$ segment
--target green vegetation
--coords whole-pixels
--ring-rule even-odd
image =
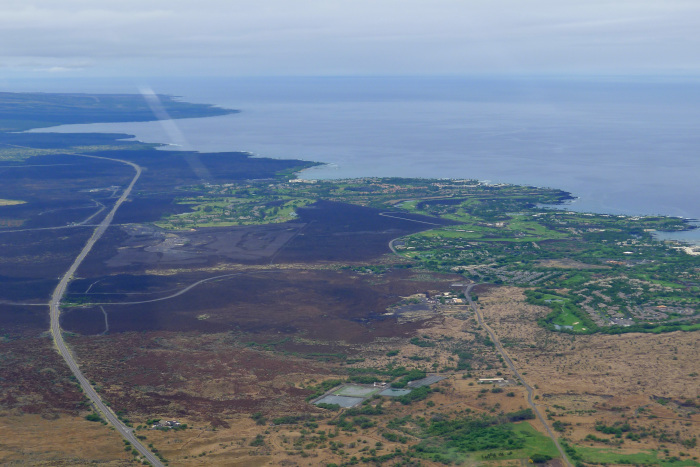
[[[306,400],[309,401],[318,397],[319,397],[329,390],[343,383],[341,380],[333,379],[324,381],[308,388],[313,392],[306,397]]]
[[[533,463],[537,464],[541,463],[545,463],[552,459],[552,457],[548,455],[544,454],[537,453],[530,456],[530,459]]]
[[[285,180],[280,177],[275,181],[236,183],[182,187],[190,194],[177,202],[192,205],[192,211],[163,219],[158,225],[170,229],[210,226],[280,223],[296,219],[296,211],[320,199],[363,205],[393,211],[392,216],[400,216],[402,212],[451,220],[457,224],[433,228],[395,241],[394,248],[407,264],[441,272],[461,273],[469,280],[526,287],[530,303],[549,307],[552,311],[540,324],[554,331],[577,333],[665,332],[676,330],[692,331],[700,328],[700,257],[689,255],[670,244],[655,240],[652,231],[676,231],[689,228],[687,222],[678,218],[651,216],[638,217],[570,212],[539,207],[568,199],[568,194],[559,190],[509,185],[487,185],[471,180],[447,180],[379,178],[328,181]],[[358,273],[380,275],[386,272],[386,266],[355,268]],[[430,340],[414,338],[412,344],[423,347],[435,346]]]
[[[565,441],[561,441],[562,445],[570,458],[578,464],[610,464],[662,466],[676,467],[687,466],[699,466],[700,464],[694,460],[668,456],[662,457],[658,451],[650,450],[630,454],[607,448],[598,448],[575,446]]]
[[[98,414],[93,412],[93,413],[88,414],[85,418],[86,420],[94,422],[101,422],[103,421],[101,416]]]
[[[398,380],[391,383],[391,386],[395,388],[405,388],[409,382],[421,379],[426,377],[427,375],[425,371],[417,369],[413,369],[408,371],[405,375]]]
[[[372,178],[331,181],[327,180],[314,181],[294,180],[285,181],[280,173],[276,182],[257,182],[233,183],[218,185],[211,184],[182,187],[183,191],[201,193],[201,195],[182,198],[177,202],[193,205],[193,212],[178,216],[170,216],[162,221],[161,225],[168,228],[184,228],[180,220],[198,221],[205,225],[244,225],[280,222],[294,218],[293,211],[319,199],[350,203],[384,209],[404,209],[409,212],[440,216],[440,213],[427,212],[413,204],[402,202],[406,198],[437,198],[449,203],[461,197],[474,196],[484,200],[488,197],[521,200],[511,206],[535,203],[554,203],[567,197],[567,193],[557,190],[508,185],[492,187],[473,180],[453,181],[442,180],[389,178],[385,179]],[[454,219],[453,215],[443,215],[449,219]],[[189,225],[195,222],[184,222]]]
[[[410,343],[417,346],[426,348],[429,347],[436,347],[436,343],[432,342],[428,340],[417,338],[419,337],[413,337],[415,338],[411,338]]]
[[[141,94],[72,94],[50,93],[16,93],[2,92],[0,96],[0,132],[21,131],[64,124],[135,121],[152,121],[157,119],[147,101]],[[190,118],[230,114],[237,112],[203,104],[194,104],[177,100],[167,95],[158,95],[157,99],[171,118]]]
[[[259,447],[264,445],[265,444],[264,437],[262,434],[257,434],[255,438],[249,443],[250,446],[255,447]]]
[[[221,184],[202,184],[181,187],[175,203],[192,208],[188,212],[167,216],[155,224],[169,230],[224,226],[243,226],[294,222],[301,211],[320,199],[378,208],[383,216],[419,220],[424,231],[392,241],[393,257],[370,266],[356,262],[344,268],[367,279],[381,281],[381,276],[399,268],[417,268],[427,277],[433,272],[459,274],[466,280],[523,287],[528,302],[551,309],[539,324],[553,331],[577,334],[594,333],[690,331],[700,329],[700,259],[652,237],[653,230],[681,231],[689,226],[682,219],[652,216],[638,217],[575,213],[541,207],[568,199],[568,194],[560,190],[510,185],[488,185],[476,181],[387,178],[322,181],[295,180],[299,160],[272,177]],[[301,434],[293,444],[299,453],[327,447],[343,456],[347,464],[394,462],[400,465],[424,459],[447,464],[472,464],[491,460],[528,459],[541,464],[559,456],[554,443],[526,422],[536,417],[531,409],[500,413],[500,403],[490,407],[479,401],[487,415],[449,407],[449,413],[438,413],[441,400],[426,400],[447,386],[419,387],[400,397],[381,399],[374,387],[361,406],[345,410],[335,403],[317,405],[333,413],[264,416],[260,411],[250,416],[259,425],[297,425]],[[426,368],[438,369],[443,359],[433,358],[440,351],[451,352],[445,371],[466,371],[462,378],[506,368],[503,358],[494,352],[494,343],[472,317],[464,331],[471,339],[421,336],[408,340],[420,355],[402,356],[414,362],[423,361],[424,370],[399,366],[394,358],[385,368],[350,367],[364,359],[352,359],[342,353],[284,353],[290,355],[344,362],[336,374],[347,375],[347,381],[365,385],[385,380],[398,389],[426,376]],[[595,423],[596,432],[584,440],[594,448],[561,443],[576,462],[657,465],[699,465],[653,451],[625,455],[608,448],[622,445],[641,446],[649,438],[691,449],[697,446],[697,438],[683,439],[678,431],[638,427],[630,417],[629,422]],[[3,120],[3,111],[14,112],[12,101],[0,94],[0,131],[64,123],[61,107],[66,101],[83,106],[83,115],[71,122],[96,118],[92,101],[100,102],[100,96],[50,98],[32,96],[38,122]],[[63,147],[26,148],[8,143],[0,151],[0,160],[12,165],[32,156],[72,153],[119,152],[153,147],[131,142],[121,144],[105,137],[109,144],[67,145]],[[353,433],[365,430],[402,446],[381,455],[369,448],[361,458],[345,456],[343,443],[331,441],[341,431]],[[437,298],[413,294],[399,305],[418,308],[425,303],[460,303],[466,296],[449,292]],[[105,109],[127,105],[137,118],[152,119],[151,110],[128,97],[109,101]],[[309,402],[345,382],[335,378],[306,388]],[[287,336],[247,345],[260,351],[278,351],[293,338]],[[197,109],[164,98],[166,107],[176,117]],[[505,390],[501,388],[484,389],[476,396],[486,402]],[[397,404],[414,405],[409,415],[384,422],[397,409],[408,412]],[[63,308],[84,305],[90,301],[80,296],[63,302]],[[569,424],[555,419],[551,426],[559,433],[571,432]],[[248,443],[250,447],[264,447],[269,441],[260,433]],[[335,433],[318,430],[320,419],[328,420]],[[205,107],[198,110],[202,115],[227,113]],[[90,413],[85,419],[106,424],[98,413]],[[657,404],[674,406],[673,399],[655,398]],[[21,202],[0,199],[0,207]],[[384,353],[388,358],[400,355],[398,349]],[[138,454],[127,441],[124,450]],[[147,426],[158,422],[158,418],[146,421]],[[129,425],[122,411],[116,414]],[[187,429],[185,423],[171,430]],[[514,391],[499,397],[515,397]],[[518,344],[504,340],[503,346]],[[279,430],[272,426],[265,434]],[[477,295],[469,298],[479,304]]]
[[[416,369],[409,369],[403,366],[395,366],[392,362],[383,369],[377,368],[347,368],[349,374],[348,381],[363,384],[370,384],[374,382],[382,380],[389,381],[394,380],[390,385],[395,388],[405,388],[409,382],[425,378],[427,374],[424,370]]]
[[[348,381],[360,384],[371,384],[379,380],[376,376],[364,375],[359,375],[355,374],[357,375],[351,375],[348,379]]]
[[[131,151],[142,150],[153,145],[138,143],[132,143],[134,144],[122,145],[113,144],[107,145],[75,146],[66,148],[28,148],[20,147],[0,148],[0,162],[20,162],[31,157],[39,156],[65,154],[93,154],[97,152],[130,150]]]
[[[404,405],[408,405],[414,402],[423,400],[427,398],[432,391],[429,387],[425,386],[414,389],[412,389],[410,393],[395,398]]]
[[[404,449],[396,448],[391,454],[364,456],[359,461],[379,465],[398,457],[403,458],[405,465],[413,465],[422,459],[449,465],[472,464],[476,462],[493,460],[532,459],[535,463],[559,457],[556,447],[550,438],[539,433],[527,422],[513,422],[525,416],[531,416],[531,412],[522,411],[494,416],[483,414],[478,416],[468,410],[461,414],[451,415],[439,413],[433,413],[430,419],[408,415],[390,420],[383,426],[378,426],[378,432],[385,440],[406,445]],[[374,427],[378,422],[351,409],[333,422],[340,430],[353,431]],[[370,409],[366,408],[368,416],[374,414]]]
[[[515,423],[508,421],[512,416],[494,417],[482,415],[471,417],[458,417],[450,420],[435,418],[417,433],[424,439],[411,449],[420,457],[443,463],[460,463],[467,459],[478,460],[500,460],[524,458],[535,456],[539,459],[560,457],[551,439],[539,433],[527,422]]]
[[[239,198],[231,197],[209,198],[201,197],[183,198],[176,201],[180,204],[193,205],[193,211],[188,213],[173,215],[156,224],[160,227],[170,230],[197,227],[205,227],[278,223],[290,221],[296,218],[296,209],[309,205],[314,201],[310,199],[297,199],[286,197],[275,198],[271,197]]]
[[[700,309],[699,278],[697,270],[700,260],[653,238],[651,232],[655,230],[680,230],[688,227],[682,219],[649,216],[641,217],[602,215],[547,210],[525,205],[525,200],[520,197],[518,206],[515,200],[467,200],[449,207],[436,201],[415,203],[415,211],[436,216],[452,210],[451,217],[464,224],[429,231],[411,236],[401,246],[402,255],[437,269],[464,272],[471,280],[539,288],[527,295],[532,303],[550,307],[553,311],[541,324],[553,330],[586,333],[603,331],[612,333],[637,331],[660,332],[671,330],[695,330]],[[509,212],[516,207],[519,212]]]

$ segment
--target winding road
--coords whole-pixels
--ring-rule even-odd
[[[475,303],[473,301],[470,293],[473,287],[480,284],[474,283],[468,285],[464,290],[464,294],[476,316],[479,324],[485,329],[494,343],[496,348],[507,364],[510,370],[525,388],[527,392],[527,401],[533,411],[538,419],[542,424],[557,448],[561,456],[563,462],[569,467],[573,467],[555,435],[538,409],[534,401],[534,390],[524,379],[518,371],[510,357],[505,351],[500,341],[494,332],[485,322]],[[394,241],[398,240],[403,237],[399,237],[391,240],[388,245],[393,253],[405,259],[405,257],[398,252],[393,245]],[[395,216],[386,216],[427,224],[433,223]],[[386,213],[382,213],[379,215],[386,215]]]
[[[542,424],[557,448],[563,461],[568,467],[573,467],[558,441],[555,435],[538,409],[533,399],[534,391],[532,387],[528,385],[520,373],[519,373],[510,357],[505,351],[500,341],[494,332],[485,322],[482,315],[473,301],[470,293],[474,286],[479,284],[470,284],[464,290],[464,294],[467,299],[470,306],[476,315],[478,322],[487,332],[494,343],[496,348],[503,358],[511,371],[525,388],[527,392],[527,401],[533,411],[538,419]]]
[[[90,302],[85,305],[89,306],[101,305],[134,305],[150,303],[167,300],[180,296],[201,284],[214,281],[220,279],[238,276],[246,273],[242,272],[236,272],[212,277],[197,281],[185,287],[170,295],[164,297],[139,301],[121,302]],[[265,271],[259,271],[258,274],[267,272]]]
[[[112,222],[117,210],[128,197],[142,172],[142,168],[137,164],[124,160],[81,154],[72,154],[78,156],[111,161],[129,165],[135,170],[135,174],[130,183],[116,202],[108,214],[95,230],[75,260],[61,278],[59,283],[53,293],[49,304],[50,308],[50,328],[53,341],[58,351],[64,359],[86,395],[93,405],[116,430],[152,465],[162,467],[163,465],[157,457],[148,449],[141,444],[134,434],[132,429],[126,426],[111,410],[102,400],[80,369],[72,353],[65,343],[59,321],[60,315],[60,304],[75,273],[94,246],[96,242],[100,239]]]
[[[379,216],[387,217],[402,220],[408,221],[416,223],[424,224],[441,227],[445,225],[441,224],[403,217],[392,212],[380,212]],[[402,258],[402,259],[406,259],[402,254],[398,252],[394,246],[394,242],[404,237],[398,237],[389,241],[388,246],[392,252]]]

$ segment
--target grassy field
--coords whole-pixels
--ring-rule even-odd
[[[293,198],[282,196],[275,199],[263,199],[232,197],[221,197],[211,198],[199,197],[182,199],[177,203],[194,206],[192,212],[168,216],[155,224],[169,230],[187,229],[194,227],[220,227],[242,225],[257,225],[286,222],[296,219],[296,209],[312,204],[315,200],[304,198]]]
[[[548,437],[535,430],[529,422],[522,422],[515,424],[511,424],[513,431],[526,440],[525,446],[521,449],[512,451],[512,454],[501,457],[499,455],[498,459],[526,459],[536,454],[545,455],[554,458],[559,457],[559,453],[552,440]],[[494,457],[485,452],[480,452],[474,458],[482,460],[494,459]]]
[[[541,454],[548,455],[554,458],[559,456],[558,450],[551,439],[547,436],[535,430],[529,422],[521,422],[523,423],[514,424],[513,429],[527,440],[526,447],[522,449],[522,454],[516,458],[528,457],[534,454]]]
[[[505,446],[500,448],[471,451],[471,449],[452,445],[457,435],[450,437],[452,441],[443,446],[425,450],[426,454],[421,454],[422,450],[418,449],[419,457],[427,458],[440,462],[453,462],[457,464],[470,463],[481,461],[497,461],[519,459],[527,459],[536,455],[547,456],[551,458],[559,457],[558,450],[551,439],[535,430],[527,421],[518,423],[508,423],[492,428],[478,429],[470,431],[468,435],[471,444],[488,443],[490,439],[505,433],[510,433],[509,438],[522,446],[518,448],[510,448]]]
[[[625,453],[618,450],[575,446],[575,450],[581,461],[585,463],[606,464],[652,465],[653,466],[700,466],[700,463],[691,459],[685,459],[666,457],[660,457],[659,452],[652,450],[634,453]]]
[[[580,318],[570,311],[564,308],[559,315],[554,319],[553,323],[562,326],[573,326],[573,331],[585,331],[586,329],[581,322]]]

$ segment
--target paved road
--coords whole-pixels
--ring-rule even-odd
[[[442,227],[445,225],[441,224],[425,221],[404,217],[392,212],[383,212],[378,214],[381,216],[391,218],[408,221],[418,223]]]
[[[476,316],[479,324],[485,328],[496,348],[502,356],[512,372],[526,389],[528,394],[527,399],[528,403],[544,427],[556,446],[564,463],[569,467],[573,467],[554,434],[534,402],[533,395],[534,391],[532,387],[526,383],[521,374],[519,373],[511,359],[505,351],[500,341],[493,331],[485,322],[475,303],[472,301],[470,293],[473,287],[479,284],[470,284],[464,289],[464,293],[467,298],[469,304]],[[396,250],[393,243],[401,237],[390,240],[389,247],[393,253],[404,258],[406,258]],[[429,222],[419,221],[402,217],[401,219],[430,224]],[[380,213],[380,215],[385,215],[389,213]],[[397,217],[395,216],[386,216],[389,217]]]
[[[180,296],[201,284],[225,278],[237,276],[248,273],[240,272],[232,273],[211,277],[195,282],[173,294],[160,298],[137,301],[123,302],[89,302],[89,306],[100,305],[134,305],[150,303],[167,300]],[[258,271],[258,274],[267,272],[265,271]]]
[[[557,439],[544,418],[541,414],[533,400],[533,395],[534,391],[532,387],[526,383],[521,374],[519,373],[511,359],[505,351],[500,341],[494,332],[485,322],[475,303],[472,301],[470,293],[472,288],[479,284],[470,284],[465,288],[464,293],[470,306],[476,315],[478,322],[487,332],[494,343],[496,348],[502,356],[512,372],[525,388],[528,394],[527,399],[528,403],[554,443],[559,451],[563,461],[570,467],[572,466]]]
[[[92,201],[96,203],[96,204],[99,209],[94,213],[84,220],[80,222],[75,223],[75,225],[85,225],[92,220],[106,209],[105,205],[95,200]]]
[[[440,227],[444,225],[420,220],[403,217],[395,213],[389,212],[383,212],[378,214],[381,216],[403,220],[408,221]],[[390,249],[394,254],[406,259],[402,254],[398,252],[394,246],[394,242],[404,237],[399,237],[393,239],[389,241],[388,245]]]
[[[59,226],[39,228],[17,229],[6,229],[0,230],[0,234],[7,233],[13,233],[34,231],[53,230],[68,229],[90,227],[96,227],[96,225],[85,224],[79,225],[74,225]]]
[[[105,232],[111,223],[117,210],[129,195],[142,172],[142,168],[136,164],[124,160],[80,154],[74,154],[79,156],[112,161],[130,165],[136,172],[132,180],[103,221],[97,227],[94,232],[70,267],[62,277],[52,296],[50,303],[50,328],[54,343],[79,383],[85,394],[91,401],[93,405],[138,452],[154,466],[164,466],[157,457],[149,450],[141,444],[134,434],[132,429],[123,424],[113,412],[105,404],[87,379],[82,373],[72,353],[65,343],[59,321],[60,313],[60,303],[75,273],[95,244]]]

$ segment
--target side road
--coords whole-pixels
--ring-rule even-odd
[[[119,207],[128,197],[142,172],[142,168],[136,164],[128,161],[103,157],[80,154],[72,154],[78,156],[112,161],[129,165],[135,170],[135,174],[130,183],[102,222],[97,226],[92,235],[70,267],[64,274],[52,295],[50,303],[50,328],[54,344],[64,359],[79,383],[82,389],[93,405],[118,432],[152,465],[162,467],[163,465],[157,457],[148,449],[141,444],[134,434],[132,429],[123,424],[119,419],[103,401],[87,379],[82,373],[72,353],[65,343],[60,325],[60,303],[76,271],[92,249],[96,242],[100,239],[112,222]]]
[[[487,332],[494,343],[496,348],[503,358],[511,371],[525,388],[528,394],[527,399],[528,403],[538,419],[544,427],[560,453],[563,462],[569,467],[573,467],[553,432],[540,412],[534,402],[533,395],[534,391],[532,387],[528,385],[516,368],[513,362],[504,349],[500,341],[494,332],[485,322],[482,315],[479,311],[478,308],[471,298],[471,289],[478,284],[470,284],[463,290],[470,306],[476,315],[478,322]]]

